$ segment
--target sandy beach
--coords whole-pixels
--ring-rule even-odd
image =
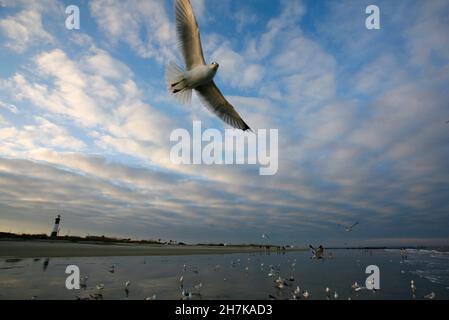
[[[187,246],[146,245],[106,243],[79,243],[60,241],[44,241],[40,240],[24,241],[18,241],[0,240],[0,257],[34,258],[41,257],[92,257],[125,256],[164,256],[187,255],[227,254],[260,252],[264,250],[257,247],[253,247],[227,246],[223,247],[213,246],[203,246],[185,245]],[[275,248],[270,251],[276,252]]]

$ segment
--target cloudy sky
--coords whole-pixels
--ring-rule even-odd
[[[428,244],[449,242],[449,124],[449,39],[447,35],[449,0],[364,1],[234,0],[192,0],[201,29],[206,60],[220,62],[217,82],[250,126],[255,129],[279,128],[279,170],[276,176],[259,176],[258,166],[196,166],[174,165],[170,160],[170,133],[177,128],[192,130],[192,120],[202,120],[204,128],[227,128],[194,99],[192,107],[181,106],[165,92],[164,64],[180,58],[176,45],[172,2],[167,0],[115,1],[0,0],[0,231],[27,232],[50,232],[52,221],[58,210],[63,210],[61,234],[100,234],[138,238],[159,238],[193,242],[262,242],[261,234],[269,234],[273,242],[368,245],[373,244]],[[70,4],[79,5],[81,15],[81,30],[65,29],[65,8]],[[367,30],[365,8],[376,3],[381,9],[381,30]],[[356,221],[361,223],[351,234],[338,225]]]

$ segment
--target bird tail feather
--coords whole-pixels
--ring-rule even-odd
[[[180,102],[187,105],[191,103],[192,93],[192,89],[188,88],[184,76],[184,70],[175,63],[170,61],[166,68],[166,80],[169,92]]]

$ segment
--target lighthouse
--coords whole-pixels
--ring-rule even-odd
[[[59,225],[61,217],[59,214],[55,219],[55,221],[52,233],[51,234],[51,238],[56,238],[59,231]]]

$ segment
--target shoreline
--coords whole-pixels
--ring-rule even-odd
[[[288,249],[285,251],[280,251],[275,248],[268,250],[259,247],[243,246],[226,246],[222,247],[218,246],[184,245],[185,246],[173,245],[125,244],[121,243],[72,242],[57,240],[4,240],[0,239],[0,258],[42,258],[73,257],[102,257],[125,256],[168,256],[201,255],[231,254],[242,253],[278,253],[299,251],[303,251],[308,249],[300,248]]]

